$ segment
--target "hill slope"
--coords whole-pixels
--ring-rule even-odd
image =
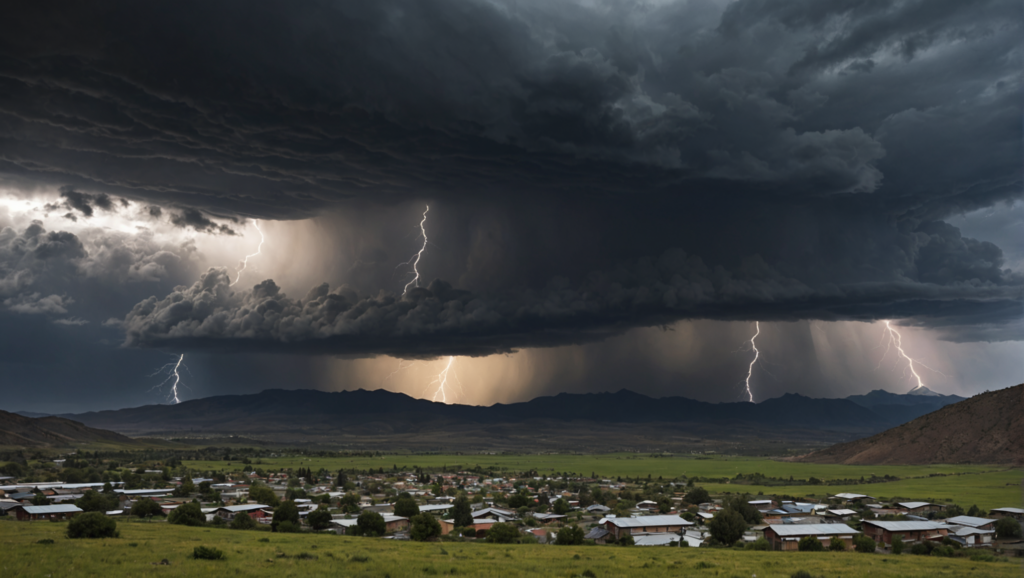
[[[0,446],[31,447],[67,447],[98,442],[128,445],[138,445],[137,441],[117,433],[88,427],[76,421],[59,417],[51,417],[32,418],[0,410]]]
[[[980,394],[868,438],[840,444],[807,455],[797,460],[811,463],[872,464],[912,464],[961,463],[1024,464],[1024,384],[1001,390]]]

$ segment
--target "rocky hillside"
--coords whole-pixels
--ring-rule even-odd
[[[804,456],[797,461],[817,463],[870,464],[987,463],[992,464],[1024,464],[1024,384],[1001,390],[980,394],[870,437],[837,445]]]
[[[40,447],[69,447],[92,443],[112,443],[135,446],[138,442],[118,433],[88,427],[76,421],[58,417],[50,417],[32,418],[0,410],[0,446],[8,446],[29,448]]]

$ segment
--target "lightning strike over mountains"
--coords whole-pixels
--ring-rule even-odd
[[[246,255],[240,263],[241,267],[237,270],[236,279],[229,286],[237,284],[243,271],[247,268],[247,262],[249,258],[257,256],[261,254],[261,249],[265,239],[263,234],[259,226],[259,220],[253,220],[253,225],[259,233],[261,239],[256,252],[252,254]]]
[[[882,357],[883,361],[890,347],[894,347],[902,358],[907,360],[909,370],[918,384],[908,393],[912,393],[927,389],[921,377],[915,369],[915,363],[940,374],[943,373],[913,359],[906,353],[902,347],[902,339],[900,334],[891,324],[890,320],[885,320],[884,323],[887,337],[888,337],[886,350]],[[879,365],[882,363],[880,359]]]
[[[178,393],[178,387],[181,382],[181,376],[180,372],[183,367],[187,371],[188,367],[183,364],[184,354],[180,354],[177,362],[168,363],[149,376],[153,377],[167,370],[167,376],[163,381],[150,389],[159,389],[169,382],[173,379],[171,387],[171,394],[168,399],[173,401],[174,405],[180,403],[180,399]]]
[[[437,385],[437,387],[432,395],[431,401],[439,401],[443,403],[448,403],[449,388],[449,375],[458,383],[458,378],[452,369],[455,357],[450,355],[447,364],[445,367],[431,383],[430,385]]]
[[[420,276],[418,269],[418,264],[422,255],[427,247],[428,241],[425,225],[427,219],[427,215],[429,211],[429,205],[427,205],[420,224],[421,232],[423,239],[423,244],[417,253],[408,261],[400,264],[399,266],[404,265],[411,264],[414,276],[403,288],[403,296],[407,293],[408,288],[412,285],[419,287],[418,281]]]
[[[756,332],[751,339],[751,343],[755,356],[750,363],[748,370],[748,374],[745,381],[746,389],[750,402],[755,402],[750,387],[750,381],[753,368],[759,357],[759,352],[756,346],[756,339],[760,332],[759,325],[759,321],[755,321]]]

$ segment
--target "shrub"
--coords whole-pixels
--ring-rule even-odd
[[[162,516],[164,515],[163,511],[158,503],[148,498],[144,498],[139,500],[131,506],[130,513],[131,516],[140,517]]]
[[[871,553],[875,552],[877,546],[873,539],[864,535],[858,535],[854,537],[854,545],[857,552],[866,553]]]
[[[487,534],[486,540],[490,543],[502,543],[506,544],[515,542],[519,536],[519,532],[513,525],[501,522],[493,524]]]
[[[299,533],[302,531],[300,525],[290,521],[291,520],[285,520],[287,521],[280,522],[275,530],[272,530],[280,533]]]
[[[812,576],[808,571],[804,570],[801,570],[796,572],[791,575],[791,578],[813,578]]]
[[[205,522],[205,516],[202,512],[199,504],[193,503],[188,503],[179,506],[172,511],[168,518],[169,523],[174,524],[192,526],[202,526]]]
[[[575,524],[565,527],[559,530],[555,542],[556,545],[580,545],[583,543],[584,531]]]
[[[1001,539],[1006,538],[1018,538],[1022,537],[1022,531],[1020,523],[1015,519],[1007,517],[1003,517],[996,521],[994,528],[996,532],[996,536]]]
[[[234,517],[230,525],[231,528],[237,530],[249,530],[257,528],[257,524],[246,512],[238,512]]]
[[[196,546],[193,551],[193,559],[220,560],[224,559],[224,555],[221,550],[214,548],[209,548],[202,546]]]
[[[386,524],[383,517],[378,512],[367,511],[360,514],[357,519],[357,527],[360,535],[372,537],[381,536],[386,533]]]
[[[892,553],[897,555],[901,554],[904,548],[904,544],[901,535],[895,535],[892,539]]]
[[[798,546],[798,551],[804,551],[821,552],[825,550],[824,545],[814,536],[806,536],[799,541]]]
[[[410,539],[417,541],[425,541],[436,537],[441,534],[441,528],[440,524],[434,517],[429,514],[419,514],[411,518],[410,525]]]
[[[938,546],[933,548],[930,555],[934,556],[947,557],[952,557],[954,553],[954,549],[949,546]]]
[[[769,550],[769,544],[766,538],[762,537],[753,542],[746,544],[745,548],[748,550],[766,551]]]
[[[846,547],[845,542],[838,536],[832,536],[830,540],[829,549],[831,551],[845,551]]]
[[[85,538],[114,538],[119,537],[119,533],[116,528],[117,524],[114,520],[99,512],[87,512],[76,516],[72,518],[68,525],[66,534],[68,538],[74,539]]]
[[[46,545],[50,545],[54,544],[54,540],[50,539],[41,539],[36,542],[37,544]]]
[[[716,540],[725,544],[732,544],[741,538],[747,527],[746,522],[741,514],[731,509],[726,509],[719,512],[707,525],[711,535]]]
[[[307,521],[311,528],[318,531],[331,527],[332,517],[329,511],[322,507],[310,513],[307,517]]]
[[[409,518],[411,518],[419,514],[419,510],[418,506],[413,498],[407,494],[399,497],[394,506],[394,515]]]
[[[283,531],[279,529],[280,523],[289,522],[299,528],[300,522],[300,517],[297,507],[293,501],[284,501],[275,510],[272,518],[271,529],[276,532]]]

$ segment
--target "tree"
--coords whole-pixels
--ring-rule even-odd
[[[814,536],[804,536],[798,543],[798,550],[802,551],[821,552],[825,550],[824,545]]]
[[[509,496],[508,501],[508,506],[511,508],[516,509],[530,505],[529,497],[522,493],[516,493]]]
[[[552,507],[554,513],[560,515],[564,515],[568,513],[570,509],[569,504],[562,498],[558,498],[554,503]]]
[[[394,506],[394,515],[404,517],[411,518],[419,514],[419,510],[418,506],[413,498],[405,493],[397,499]]]
[[[864,535],[858,535],[854,537],[854,545],[857,552],[864,553],[871,553],[875,552],[877,546],[873,539]]]
[[[257,524],[246,512],[240,512],[235,514],[230,525],[231,528],[237,530],[249,530],[257,528]]]
[[[101,494],[93,490],[87,490],[82,497],[75,502],[75,505],[84,511],[106,512],[117,509],[118,503],[117,496]]]
[[[833,535],[830,540],[829,549],[831,551],[844,551],[847,549],[844,541],[838,536]]]
[[[195,486],[191,479],[186,478],[172,493],[175,497],[187,497],[191,495],[195,490]]]
[[[266,486],[260,485],[254,485],[250,490],[248,500],[250,503],[266,505],[275,508],[280,505],[280,501],[272,489]]]
[[[114,538],[119,537],[119,533],[116,528],[116,521],[99,512],[87,512],[79,515],[72,518],[68,525],[66,533],[67,537],[72,539],[87,538]]]
[[[499,522],[492,525],[490,529],[487,533],[486,541],[492,543],[500,543],[505,544],[515,542],[519,537],[519,532],[513,525]]]
[[[1021,525],[1016,519],[1008,517],[1002,517],[996,521],[994,528],[996,532],[996,536],[1001,539],[1006,538],[1020,538],[1022,535]]]
[[[317,531],[323,530],[329,528],[331,525],[332,517],[329,511],[324,508],[320,508],[310,513],[307,517],[307,521],[311,528]]]
[[[424,513],[413,516],[411,520],[410,531],[410,539],[417,541],[426,541],[441,535],[441,528],[440,524],[432,515]]]
[[[168,517],[168,523],[181,525],[194,526],[202,526],[205,522],[205,515],[202,513],[200,505],[194,502],[181,505],[175,508]]]
[[[714,539],[721,543],[731,545],[741,538],[747,527],[746,523],[741,515],[732,509],[721,510],[707,525],[709,532]]]
[[[901,554],[904,548],[904,543],[901,535],[897,534],[892,537],[892,553],[897,555]]]
[[[684,499],[687,503],[696,504],[706,503],[711,501],[710,495],[707,490],[701,487],[696,487],[691,490],[685,495]]]
[[[465,494],[461,493],[453,502],[452,514],[455,527],[461,527],[470,526],[473,522],[472,511],[470,503]]]
[[[728,498],[723,502],[726,509],[733,509],[741,515],[747,524],[760,524],[763,518],[760,512],[753,506],[749,502],[750,496],[746,494],[739,496],[735,496]]]
[[[371,511],[365,511],[358,516],[357,523],[358,533],[364,536],[375,537],[384,535],[386,532],[386,524],[383,517],[379,513]]]
[[[297,507],[294,502],[286,501],[280,504],[275,510],[272,519],[271,527],[273,532],[279,531],[278,526],[282,523],[287,521],[296,526],[300,526],[300,517]]]
[[[584,535],[584,531],[575,524],[567,526],[559,530],[555,542],[556,545],[580,545],[583,543]]]
[[[162,509],[158,503],[148,498],[142,498],[132,505],[129,515],[141,518],[146,518],[154,516],[163,516],[164,514]]]
[[[966,514],[973,517],[982,517],[986,516],[987,512],[978,508],[976,505],[972,505]]]

